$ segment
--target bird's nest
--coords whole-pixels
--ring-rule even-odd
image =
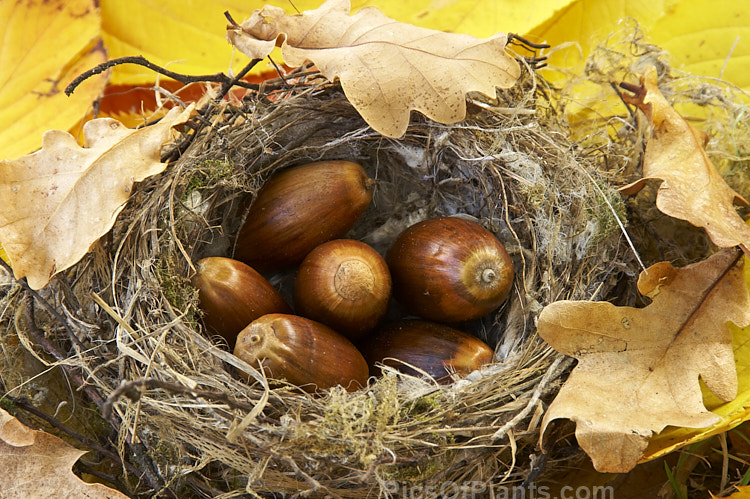
[[[57,277],[35,300],[16,282],[7,282],[3,299],[6,364],[13,360],[11,335],[20,337],[20,347],[50,365],[62,366],[84,399],[104,410],[113,432],[95,437],[110,443],[121,459],[122,486],[134,494],[160,493],[168,497],[234,497],[250,492],[266,498],[294,492],[312,496],[372,497],[402,494],[403,490],[519,485],[535,476],[540,462],[539,425],[546,403],[557,393],[569,363],[535,336],[535,321],[544,305],[560,299],[606,300],[621,296],[639,270],[621,227],[628,219],[625,203],[613,187],[628,181],[622,174],[636,165],[640,151],[636,126],[620,135],[591,130],[600,140],[574,141],[559,112],[565,96],[527,69],[517,87],[498,93],[498,100],[471,99],[469,117],[457,125],[442,125],[415,115],[403,139],[388,139],[371,130],[346,100],[339,85],[323,81],[314,73],[299,73],[265,85],[234,104],[207,105],[173,151],[176,159],[165,172],[140,184],[113,228],[77,266]],[[323,394],[310,394],[288,385],[269,387],[262,374],[232,356],[220,339],[206,336],[190,279],[200,257],[233,254],[233,236],[258,188],[276,171],[294,165],[330,158],[359,162],[377,183],[372,204],[349,235],[383,252],[402,229],[424,218],[454,214],[477,219],[507,245],[517,276],[510,299],[494,314],[463,327],[495,347],[495,362],[449,384],[389,372],[354,393],[335,388]],[[294,273],[281,273],[269,279],[286,293]],[[20,383],[5,374],[6,391]],[[256,381],[243,382],[242,371]]]

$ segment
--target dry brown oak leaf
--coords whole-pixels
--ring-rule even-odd
[[[126,495],[100,484],[85,483],[72,472],[72,466],[85,452],[72,447],[56,436],[40,431],[33,430],[25,426],[5,411],[0,409],[0,483],[0,496],[4,499],[52,498],[61,499],[127,499]]]
[[[681,268],[675,268],[668,262],[657,263],[640,274],[638,290],[653,301],[644,308],[618,307],[606,302],[562,301],[552,303],[543,309],[538,322],[538,334],[558,352],[577,358],[578,363],[543,417],[541,440],[550,421],[561,418],[576,421],[576,436],[581,447],[591,458],[596,469],[601,472],[625,473],[637,464],[653,434],[662,431],[667,425],[696,428],[709,427],[721,419],[705,409],[698,378],[720,399],[728,401],[736,397],[738,384],[728,321],[742,327],[750,325],[750,296],[743,274],[743,262],[737,249],[726,249],[703,261]]]
[[[707,156],[704,148],[707,142],[706,134],[695,129],[678,113],[671,107],[658,88],[657,70],[653,67],[648,67],[640,78],[640,86],[622,82],[621,87],[634,94],[622,96],[625,101],[638,107],[653,124],[653,134],[648,140],[643,161],[643,178],[620,189],[623,194],[634,194],[641,190],[648,179],[663,179],[656,200],[657,208],[667,215],[684,220],[705,229],[711,240],[719,247],[730,247],[740,245],[750,249],[750,228],[735,211],[734,204],[748,205],[747,201],[727,185]]]
[[[347,99],[371,127],[384,135],[395,138],[403,136],[409,122],[411,110],[416,110],[435,121],[446,124],[456,123],[464,119],[466,114],[465,94],[472,91],[495,97],[497,88],[509,88],[516,82],[520,74],[519,63],[505,52],[507,36],[501,33],[484,40],[468,35],[435,31],[396,21],[387,17],[374,7],[366,7],[351,16],[349,0],[329,0],[317,9],[287,16],[282,8],[267,5],[253,13],[241,26],[231,25],[227,27],[227,37],[236,48],[254,60],[267,57],[276,45],[280,45],[285,63],[297,67],[310,60],[331,82],[338,76]]]
[[[0,243],[6,251],[16,278],[27,277],[29,286],[36,290],[44,287],[54,275],[76,264],[99,238],[110,230],[129,197],[134,183],[163,171],[167,165],[159,160],[162,146],[173,139],[174,127],[187,121],[193,107],[184,110],[172,109],[156,124],[135,130],[126,128],[120,121],[109,118],[94,119],[85,124],[83,130],[84,146],[80,147],[72,135],[59,129],[44,132],[42,149],[34,153],[14,160],[0,160]]]

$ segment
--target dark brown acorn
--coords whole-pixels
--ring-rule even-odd
[[[294,290],[294,298],[297,311],[302,315],[325,324],[352,340],[356,340],[375,328],[386,313],[391,289],[391,280],[388,268],[383,258],[372,248],[364,243],[349,239],[338,239],[322,244],[309,253],[298,269]]]
[[[492,361],[494,351],[480,339],[446,325],[420,320],[404,320],[385,326],[370,337],[361,349],[370,367],[371,376],[381,374],[375,363],[381,363],[413,375],[419,375],[419,372],[405,365],[405,362],[427,373],[434,378],[443,382],[451,382],[450,373],[456,372],[464,375]]]
[[[235,248],[235,257],[261,271],[272,271],[298,264],[313,248],[326,241],[340,237],[350,229],[366,209],[372,197],[374,183],[360,165],[346,161],[322,161],[286,169],[269,180],[260,190],[248,213],[238,235]]]
[[[367,385],[368,367],[362,355],[350,341],[323,324],[299,316],[283,314],[269,314],[258,319],[246,327],[238,336],[233,354],[256,368],[261,363],[268,378],[283,379],[312,392],[340,385],[351,392]]]
[[[198,289],[201,309],[205,312],[204,321],[208,329],[223,336],[231,347],[233,347],[238,333],[253,321],[264,315],[272,313],[292,313],[290,308],[276,289],[262,276],[251,267],[243,263],[229,258],[219,257],[206,257],[197,263],[197,273],[192,280],[192,285]]]
[[[427,319],[441,322],[454,323],[477,318],[494,310],[506,299],[511,289],[514,272],[512,262],[503,245],[487,230],[477,223],[454,217],[443,217],[426,220],[408,228],[398,236],[387,253],[386,259],[392,274],[394,295],[413,313]]]

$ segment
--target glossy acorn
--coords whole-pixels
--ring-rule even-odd
[[[221,257],[208,257],[198,261],[196,274],[192,279],[192,285],[199,290],[200,307],[204,312],[204,323],[210,331],[220,334],[233,348],[238,333],[253,321],[264,315],[272,313],[291,313],[291,310],[278,291],[260,274],[248,265],[233,259]]]
[[[512,286],[514,272],[512,262],[502,243],[490,232],[477,223],[454,217],[442,217],[427,220],[413,225],[400,234],[387,252],[386,259],[391,272],[394,296],[411,312],[423,318],[439,322],[456,323],[480,317],[499,307],[508,296]]]
[[[289,168],[272,177],[260,190],[257,197],[251,206],[237,237],[234,257],[261,271],[272,271],[298,264],[314,248],[322,243],[342,236],[352,227],[368,206],[372,198],[374,183],[359,164],[346,161],[322,161]]]
[[[478,338],[446,325],[422,320],[404,320],[387,325],[373,334],[361,348],[370,368],[371,375],[377,376],[381,373],[376,363],[388,365],[408,374],[421,375],[418,371],[403,364],[405,362],[427,373],[434,378],[443,382],[451,382],[450,373],[455,372],[465,375],[492,361],[494,352],[489,346]]]
[[[261,363],[268,378],[283,379],[308,391],[322,390],[339,385],[350,391],[356,390],[366,385],[368,377],[368,366],[363,356],[349,340],[322,324],[300,316],[284,314],[270,314],[257,319],[240,332],[233,354],[256,368]]]
[[[356,340],[375,328],[386,313],[391,289],[391,276],[385,261],[372,247],[359,241],[348,239],[337,239],[318,246],[305,257],[298,270],[294,288],[294,298],[296,309],[299,314],[325,324],[352,340]]]

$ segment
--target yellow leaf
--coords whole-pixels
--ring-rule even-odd
[[[736,486],[737,491],[732,494],[733,495],[727,496],[721,496],[727,499],[750,499],[750,486]],[[715,496],[711,494],[711,499],[718,499],[719,496]]]
[[[86,254],[93,243],[110,229],[129,196],[134,183],[164,170],[166,165],[160,162],[161,146],[171,138],[172,127],[188,120],[192,107],[184,111],[173,109],[157,124],[138,130],[128,129],[111,117],[92,120],[84,125],[84,148],[80,147],[70,133],[52,129],[44,134],[42,149],[17,160],[0,160],[0,241],[8,256],[16,278],[27,277],[29,286],[36,290],[44,287],[53,275],[75,264]]]
[[[720,78],[750,91],[750,73],[746,70],[750,59],[750,10],[746,3],[732,0],[680,0],[666,11],[663,16],[648,24],[650,41],[658,45],[670,54],[670,60],[673,65],[692,74]]]
[[[515,0],[411,0],[407,3],[403,0],[352,0],[352,13],[366,6],[375,6],[386,15],[402,22],[410,23],[422,27],[449,32],[464,33],[483,38],[489,37],[499,32],[523,34],[544,21],[558,10],[570,4],[574,0],[541,0],[535,1],[532,9],[528,3]],[[311,7],[302,8],[296,1],[295,4],[301,11]]]
[[[231,70],[238,71],[249,62],[242,54],[234,54],[225,37],[227,21],[224,15],[225,10],[240,19],[249,15],[252,10],[243,0],[209,0],[186,3],[182,0],[102,0],[100,4],[102,13],[102,36],[110,58],[137,55],[142,55],[152,62],[176,72],[193,75],[212,74]],[[111,77],[112,84],[146,84],[154,81],[156,73],[141,66],[127,64],[114,67]]]
[[[665,4],[677,0],[576,0],[555,13],[543,22],[529,31],[527,35],[534,40],[545,41],[554,46],[548,62],[551,67],[572,68],[582,63],[594,46],[604,40],[609,34],[618,29],[618,23],[622,18],[632,17],[647,26],[653,19],[662,17],[666,10]],[[553,50],[558,46],[562,46],[570,43],[575,44],[560,50]]]
[[[103,76],[95,77],[81,85],[72,97],[67,97],[62,91],[75,76],[106,59],[106,55],[98,39],[99,29],[99,14],[94,0],[53,0],[46,2],[33,2],[18,0],[0,2],[0,134],[0,156],[7,158],[17,157],[37,149],[41,144],[41,130],[52,128],[68,130],[82,119],[104,87],[107,79]]]
[[[738,379],[738,396],[729,402],[724,402],[718,399],[708,390],[703,386],[703,396],[706,407],[714,413],[721,417],[721,421],[710,427],[701,429],[669,427],[651,440],[642,460],[646,461],[660,457],[680,448],[729,430],[750,419],[750,327],[741,328],[733,325],[729,325],[733,335],[733,348]],[[745,259],[745,269],[744,273],[746,284],[750,289],[750,260]]]
[[[257,0],[249,2],[238,0],[211,0],[191,3],[189,8],[180,0],[163,0],[157,3],[149,0],[101,0],[103,36],[111,58],[142,54],[154,63],[161,65],[169,64],[169,69],[187,74],[211,74],[231,68],[236,71],[249,62],[244,58],[234,56],[224,36],[227,21],[222,12],[227,11],[239,22],[248,17],[253,10],[269,5],[283,8],[291,13],[296,8],[300,12],[317,8],[323,0]],[[431,29],[468,34],[478,37],[489,37],[499,32],[523,33],[545,20],[558,9],[568,5],[573,0],[543,0],[536,2],[533,9],[523,2],[507,0],[418,0],[406,2],[402,0],[352,0],[352,13],[368,6],[375,6],[388,16],[400,21]],[[113,68],[111,78],[112,84],[144,84],[154,81],[154,73],[139,66],[123,65]],[[263,61],[254,68],[251,75],[274,69],[270,63]],[[277,49],[271,55],[278,64],[284,60]]]
[[[580,64],[591,52],[593,47],[606,39],[609,34],[620,29],[619,21],[625,18],[635,19],[646,32],[647,40],[667,50],[672,65],[693,74],[719,78],[726,61],[723,78],[745,89],[750,89],[750,74],[745,70],[750,52],[750,14],[745,4],[731,0],[717,0],[708,2],[704,0],[576,0],[527,32],[527,36],[535,40],[545,40],[554,47],[570,43],[575,44],[553,52],[549,59],[550,67],[572,68]],[[548,70],[544,75],[558,82],[564,76]]]
[[[394,21],[375,8],[365,8],[350,16],[349,0],[329,0],[319,8],[296,15],[287,15],[283,9],[267,6],[256,12],[240,26],[229,26],[227,35],[231,42],[250,58],[264,58],[280,41],[286,63],[297,66],[311,60],[326,78],[332,80],[338,77],[347,98],[371,127],[388,137],[402,137],[407,127],[411,110],[416,110],[435,121],[448,124],[464,120],[466,112],[465,93],[477,91],[494,98],[497,87],[508,88],[515,83],[520,73],[519,63],[505,53],[506,35],[501,33],[484,40],[468,35],[441,32]]]

